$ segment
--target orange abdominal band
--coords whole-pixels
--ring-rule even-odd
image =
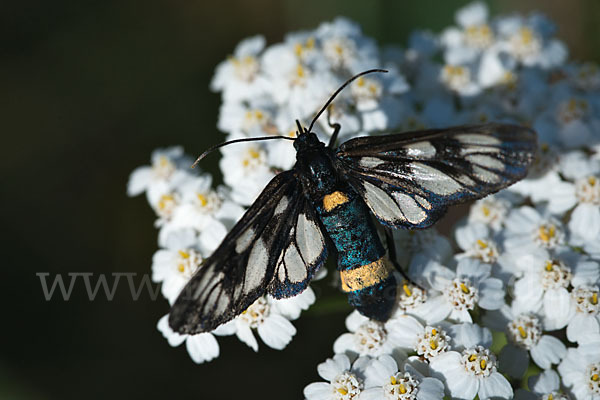
[[[392,267],[386,257],[383,257],[378,260],[366,265],[361,266],[353,269],[340,271],[340,275],[342,284],[342,290],[345,292],[350,292],[360,290],[377,284],[386,279],[392,272]]]

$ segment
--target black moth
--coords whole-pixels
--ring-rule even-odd
[[[294,143],[297,153],[297,161],[294,167],[275,176],[215,251],[190,280],[172,307],[168,323],[177,332],[191,334],[210,331],[240,314],[258,298],[267,293],[276,298],[287,298],[301,293],[327,257],[327,250],[337,255],[343,290],[348,294],[349,302],[365,316],[382,321],[388,319],[394,306],[397,282],[393,273],[395,261],[388,256],[379,238],[373,216],[387,228],[427,228],[436,222],[451,205],[483,197],[508,186],[525,176],[536,150],[536,132],[521,126],[495,123],[354,138],[334,148],[340,125],[330,124],[335,131],[327,147],[311,131],[314,123],[339,92],[354,79],[367,73],[386,71],[370,70],[354,76],[336,91],[306,130],[297,121],[298,131]]]

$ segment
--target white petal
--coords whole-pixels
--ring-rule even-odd
[[[333,393],[333,389],[330,384],[323,382],[317,382],[309,384],[305,387],[303,392],[305,397],[309,400],[331,400]]]
[[[151,181],[152,173],[152,168],[147,166],[145,166],[136,168],[131,174],[127,186],[127,192],[128,196],[135,196],[141,193],[146,190]]]
[[[334,353],[343,353],[349,351],[356,352],[356,348],[355,341],[353,333],[345,333],[338,337],[335,341],[333,347]]]
[[[394,334],[394,345],[409,349],[414,350],[418,335],[424,332],[424,327],[418,320],[413,317],[406,315],[401,315],[391,320],[386,325],[386,329],[389,325],[390,330],[393,330]]]
[[[365,387],[369,388],[370,387],[382,386],[388,382],[389,377],[397,372],[398,368],[394,359],[387,355],[385,355],[371,361],[366,368],[365,373]]]
[[[346,327],[350,332],[354,332],[364,323],[368,321],[368,318],[360,314],[358,311],[354,310],[351,314],[349,314],[345,321]]]
[[[572,183],[561,181],[550,186],[548,189],[550,193],[548,209],[552,214],[562,214],[577,204],[577,199],[575,195],[575,187]]]
[[[468,310],[466,308],[464,309],[453,309],[448,317],[448,320],[453,321],[455,321],[459,323],[469,323],[473,322],[470,314]]]
[[[505,293],[503,289],[503,284],[501,280],[496,278],[489,278],[480,283],[479,289],[480,299],[479,297],[478,305],[482,308],[488,310],[496,310],[504,305],[504,299]]]
[[[465,370],[461,362],[461,357],[459,353],[450,351],[433,358],[430,364],[434,376],[446,383],[450,392],[453,397],[463,399],[473,399],[479,390],[479,382],[477,378]]]
[[[546,335],[542,335],[536,346],[533,347],[530,351],[533,361],[540,367],[544,369],[550,368],[552,364],[558,364],[565,355],[567,350],[565,345],[558,339],[552,336]]]
[[[372,387],[365,389],[364,390],[360,392],[360,395],[359,399],[362,400],[383,400],[384,398],[383,388],[380,386],[376,386],[378,387]],[[331,396],[330,399],[332,398]]]
[[[574,287],[588,285],[596,285],[600,278],[600,267],[598,263],[590,260],[591,261],[581,261],[576,264],[574,270],[574,275],[571,283]]]
[[[481,345],[488,348],[492,342],[492,336],[489,330],[476,324],[468,323],[463,324],[453,325],[449,329],[454,342],[454,346],[462,348],[469,348]]]
[[[200,333],[200,334],[189,336],[186,342],[187,351],[194,362],[199,364],[213,359],[219,356],[219,346],[215,337],[210,333]]]
[[[321,377],[328,381],[332,381],[338,375],[344,371],[340,370],[340,369],[338,364],[332,359],[328,359],[317,366],[318,372]]]
[[[350,369],[351,367],[350,361],[346,355],[342,354],[336,354],[332,359],[328,359],[324,362],[318,365],[317,369],[320,376],[324,379],[331,381],[338,375],[345,371]]]
[[[470,258],[466,258],[459,261],[456,274],[459,277],[466,277],[470,279],[472,283],[476,284],[487,277],[491,275],[491,265],[483,263],[476,259]]]
[[[498,398],[509,399],[513,397],[513,391],[511,386],[507,379],[498,372],[494,372],[488,377],[480,381],[480,387],[478,393],[480,399]]]
[[[444,296],[440,294],[436,296],[428,298],[426,302],[414,310],[415,315],[425,320],[429,324],[433,324],[443,320],[449,315],[452,309],[449,303],[445,300]]]
[[[600,332],[600,325],[597,318],[592,315],[580,313],[577,313],[571,320],[568,325],[566,331],[568,340],[572,342],[579,342],[583,338],[588,335],[598,333]]]
[[[582,203],[577,206],[572,213],[569,223],[569,229],[577,236],[583,238],[586,242],[597,238],[600,234],[600,207],[592,204]]]
[[[246,344],[256,352],[258,351],[258,343],[256,339],[253,334],[252,330],[247,324],[238,323],[237,326],[236,336],[237,336],[239,340]]]
[[[561,363],[557,368],[560,375],[565,386],[571,386],[575,384],[582,374],[585,367],[581,362],[582,356],[579,351],[575,348],[570,348],[567,350],[567,354]]]
[[[185,341],[188,335],[182,335],[178,333],[173,331],[170,327],[168,323],[168,314],[160,319],[157,325],[157,328],[168,341],[169,345],[173,347],[179,346]]]
[[[549,393],[553,391],[557,391],[560,386],[560,380],[559,376],[555,370],[549,369],[539,375],[529,378],[528,383],[529,388],[533,391],[537,393]]]
[[[444,386],[441,381],[437,379],[429,377],[425,377],[419,385],[419,389],[416,397],[419,400],[438,400],[444,398]]]
[[[273,305],[278,312],[290,320],[298,319],[302,310],[306,310],[314,303],[316,298],[314,292],[311,287],[309,287],[299,295],[292,297],[279,300],[274,300]]]
[[[235,334],[237,329],[235,320],[232,320],[219,326],[214,330],[211,333],[218,336],[227,336]]]
[[[558,289],[551,289],[546,291],[543,298],[543,304],[545,316],[544,325],[547,330],[553,330],[560,329],[566,326],[570,318],[572,310],[571,303],[571,297],[568,291],[562,287]]]
[[[292,323],[283,316],[276,314],[270,314],[264,321],[263,323],[258,326],[257,330],[260,337],[263,341],[266,344],[270,347],[279,350],[285,348],[295,334],[296,330]]]

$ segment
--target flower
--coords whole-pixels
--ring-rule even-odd
[[[364,388],[365,370],[370,360],[367,356],[356,359],[353,364],[346,354],[337,354],[332,358],[328,359],[323,363],[319,364],[317,369],[320,376],[328,382],[317,382],[307,385],[304,390],[305,397],[309,400],[344,400],[359,399],[360,395]]]
[[[402,333],[398,326],[396,326],[396,319],[391,319],[384,323],[369,319],[361,315],[355,309],[346,319],[346,327],[351,332],[342,334],[334,343],[333,349],[335,353],[351,352],[361,356],[377,356],[383,354],[390,354],[394,348],[398,343],[399,338]]]
[[[589,286],[587,285],[582,285],[574,288],[571,292],[571,297],[575,310],[575,314],[568,323],[566,331],[568,340],[572,342],[578,342],[584,339],[591,334],[600,333],[600,309],[599,296],[600,290],[598,285]]]
[[[497,371],[497,363],[496,356],[488,349],[479,345],[474,347],[465,349],[461,352],[449,351],[431,360],[431,367],[434,372],[433,376],[444,381],[452,398],[467,399],[473,399],[477,394],[481,399],[494,398],[501,398],[508,399],[513,397],[513,391],[511,385],[505,377]]]
[[[416,318],[408,315],[401,315],[395,318],[394,324],[398,332],[395,344],[400,347],[412,351],[416,351],[417,355],[427,360],[434,358],[450,349],[450,337],[444,329],[438,326],[425,326],[419,322]]]
[[[474,259],[467,258],[459,261],[456,272],[440,265],[430,271],[430,278],[431,286],[441,294],[436,297],[432,296],[428,303],[433,307],[437,308],[439,314],[452,321],[467,322],[473,322],[469,311],[474,309],[476,305],[489,310],[497,309],[502,307],[504,294],[502,281],[491,277],[491,266]]]
[[[408,400],[437,400],[443,398],[444,394],[444,386],[441,381],[435,378],[425,376],[407,362],[403,366],[400,370],[396,361],[390,355],[383,355],[378,358],[371,361],[367,366],[365,370],[365,388],[360,397],[364,399],[374,400],[378,399],[385,400],[397,399]]]
[[[554,364],[558,364],[565,356],[567,350],[565,344],[556,337],[544,334],[541,320],[534,313],[519,313],[514,302],[512,308],[505,304],[500,310],[486,313],[485,323],[492,328],[506,333],[509,343],[503,347],[499,355],[499,360],[501,367],[501,371],[506,373],[512,377],[521,378],[524,374],[529,363],[529,356],[541,369],[548,369]]]
[[[166,249],[159,250],[153,255],[152,272],[152,278],[153,282],[162,282],[161,291],[164,297],[172,304],[186,284],[199,267],[204,258],[197,248],[197,237],[195,232],[189,228],[178,232],[173,233],[169,238]]]
[[[558,370],[561,376],[563,384],[568,387],[577,400],[590,399],[596,398],[600,396],[600,335],[596,334],[588,337],[580,342],[578,348],[569,348],[567,354],[562,363],[558,366]]]
[[[600,271],[597,263],[569,252],[564,252],[552,257],[547,253],[538,258],[533,259],[523,277],[517,280],[514,285],[514,306],[523,312],[529,312],[538,313],[543,319],[544,327],[549,330],[560,329],[567,325],[574,314],[576,308],[573,303],[569,288],[581,286],[596,282],[600,275]]]

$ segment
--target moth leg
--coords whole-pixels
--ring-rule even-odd
[[[402,268],[397,260],[397,254],[395,245],[393,237],[393,232],[391,228],[385,227],[384,228],[385,235],[388,252],[388,257],[397,271],[401,274],[404,280],[417,287],[424,290],[421,286],[412,280]]]
[[[334,131],[328,144],[328,147],[332,148],[335,144],[338,135],[341,128],[341,125],[338,123],[332,123],[331,118],[331,111],[330,113],[331,108],[329,106],[327,109],[327,122],[330,127],[334,129]]]

